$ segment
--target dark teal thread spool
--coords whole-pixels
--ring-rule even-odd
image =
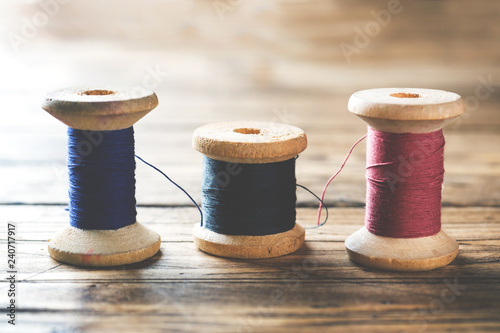
[[[210,254],[224,257],[254,259],[276,257],[294,252],[302,246],[305,236],[305,230],[295,222],[295,157],[307,147],[307,139],[305,133],[299,128],[285,124],[254,122],[230,122],[205,125],[197,129],[193,136],[193,147],[205,155],[204,196],[204,225],[196,224],[194,228],[194,240],[199,249]],[[284,196],[276,199],[275,195]]]

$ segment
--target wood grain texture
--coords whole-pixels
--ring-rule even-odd
[[[441,120],[456,117],[464,113],[465,107],[464,103],[461,97],[456,93],[432,89],[410,88],[378,88],[376,89],[369,89],[356,92],[350,97],[348,104],[349,111],[355,114],[369,118],[373,118],[404,121],[414,121],[435,120]]]
[[[154,92],[144,89],[109,86],[86,86],[88,87],[70,88],[65,87],[58,90],[48,92],[42,104],[42,108],[56,118],[68,126],[75,129],[84,130],[100,131],[125,129],[130,127],[147,114],[158,105],[158,98]]]
[[[498,60],[500,56],[500,3],[488,0],[401,1],[403,10],[349,58],[341,51],[341,42],[355,45],[357,32],[376,20],[373,15],[389,8],[387,0],[319,1],[221,1],[236,5],[219,17],[212,1],[59,1],[59,11],[16,51],[9,41],[9,33],[22,34],[22,24],[43,11],[44,0],[25,1],[5,0],[0,2],[0,55],[2,115],[0,131],[0,229],[8,222],[15,222],[19,231],[19,325],[13,332],[258,332],[446,332],[499,332],[500,174],[500,97]],[[192,241],[192,225],[200,219],[187,198],[148,167],[137,163],[138,220],[162,235],[162,250],[148,261],[124,267],[83,269],[57,263],[47,255],[47,240],[67,223],[66,127],[39,109],[46,90],[97,83],[151,87],[160,99],[158,108],[136,124],[136,154],[155,164],[200,200],[201,155],[191,148],[193,130],[204,124],[225,121],[256,121],[285,123],[300,127],[308,134],[308,148],[297,161],[297,181],[317,193],[343,160],[352,143],[366,133],[366,126],[346,110],[349,97],[355,91],[377,87],[408,86],[454,91],[464,98],[466,113],[445,127],[446,147],[443,199],[443,229],[460,243],[460,254],[451,264],[438,270],[413,273],[380,272],[351,263],[345,253],[344,240],[363,225],[365,148],[361,143],[327,194],[327,205],[334,207],[330,221],[324,228],[306,231],[306,243],[296,253],[278,258],[254,261],[216,258],[197,250]],[[314,224],[316,200],[303,190],[298,192],[298,223],[305,227]],[[5,258],[4,234],[0,232],[0,258]],[[456,277],[460,295],[449,293]],[[0,295],[6,295],[6,281],[0,281]],[[10,331],[1,320],[0,332]]]
[[[447,234],[441,230],[437,234],[425,237],[409,238],[395,238],[385,237],[373,234],[365,227],[359,230],[347,238],[345,243],[347,253],[352,260],[360,264],[370,267],[383,270],[406,271],[422,271],[435,269],[447,265],[455,259],[459,250],[459,244]]]
[[[63,263],[81,266],[103,267],[124,265],[139,262],[153,256],[159,251],[161,243],[160,236],[152,230],[137,222],[116,230],[86,230],[67,225],[53,235],[48,245],[48,249],[51,257]]]
[[[2,211],[6,221],[16,222],[18,230],[20,324],[25,331],[50,332],[99,332],[147,330],[153,332],[169,331],[190,332],[200,331],[217,332],[254,332],[313,331],[331,329],[353,332],[366,330],[395,332],[408,331],[440,332],[451,327],[458,332],[500,330],[500,208],[443,208],[443,228],[460,243],[461,251],[453,262],[442,269],[424,272],[383,272],[359,266],[349,260],[344,250],[343,240],[362,224],[363,208],[339,208],[331,210],[332,218],[323,228],[306,230],[306,241],[300,250],[290,255],[272,259],[252,260],[218,258],[199,251],[191,241],[192,224],[198,218],[196,208],[138,208],[138,216],[145,225],[159,231],[163,241],[161,252],[145,262],[113,268],[80,268],[59,263],[48,257],[46,241],[53,232],[67,223],[67,213],[62,206],[3,206]],[[298,221],[304,225],[313,225],[316,209],[298,209]],[[0,288],[5,291],[6,282],[1,281]],[[1,246],[6,238],[0,238]]]
[[[252,259],[257,259],[272,258],[292,253],[298,250],[303,244],[305,237],[305,231],[298,223],[290,230],[280,233],[261,236],[227,235],[218,233],[196,224],[193,229],[194,243],[201,250],[210,254],[229,258]]]
[[[307,137],[303,130],[291,125],[272,122],[248,122],[225,122],[208,124],[198,128],[194,131],[193,138],[193,148],[210,158],[222,161],[236,163],[256,163],[258,164],[280,162],[293,158],[306,149],[307,145]]]
[[[0,177],[0,187],[10,190],[0,192],[0,203],[50,204],[67,202],[66,127],[44,113],[37,104],[29,107],[22,106],[14,118],[20,121],[25,115],[27,124],[22,131],[14,130],[20,126],[6,122],[0,135],[3,158],[0,164],[0,173],[10,177]],[[500,139],[498,106],[491,104],[470,114],[458,123],[453,123],[444,129],[446,141],[445,154],[445,175],[443,193],[443,204],[457,206],[500,206]],[[346,110],[348,95],[336,98],[318,95],[318,99],[324,99],[322,103],[313,102],[309,106],[300,104],[307,101],[287,102],[286,112],[293,118],[293,124],[302,127],[308,136],[308,147],[296,161],[297,181],[318,193],[328,178],[334,173],[354,142],[366,133],[366,125]],[[199,119],[182,119],[172,111],[175,107],[159,94],[160,106],[135,125],[136,154],[159,167],[200,200],[202,156],[191,147],[192,134],[197,127],[212,121],[222,121],[231,112],[229,108],[221,108],[219,113],[212,113],[213,119],[209,119],[202,108],[184,106],[183,111]],[[346,167],[328,192],[327,203],[331,205],[362,205],[365,200],[365,147],[363,142],[354,151]],[[137,197],[139,204],[179,206],[189,204],[189,200],[163,180],[161,176],[148,167],[137,161]],[[281,106],[281,101],[263,101],[262,109],[251,107],[233,116],[239,120],[259,118],[263,120],[272,119],[275,105]],[[304,191],[297,191],[300,203],[315,204],[316,200]],[[309,118],[320,118],[322,121],[313,121]]]

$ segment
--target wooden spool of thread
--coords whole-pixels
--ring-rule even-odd
[[[198,248],[204,252],[223,257],[253,259],[277,257],[294,252],[302,246],[305,236],[305,230],[295,222],[295,157],[307,147],[307,139],[305,133],[299,128],[283,124],[252,122],[227,122],[206,125],[197,129],[193,136],[193,147],[205,155],[203,195],[203,223],[194,225],[194,241]],[[272,218],[263,226],[258,225],[263,221],[247,221],[257,210],[261,215],[264,210],[271,210],[275,207],[263,207],[270,202],[263,202],[255,199],[267,198],[280,206],[280,200],[287,201],[293,206],[287,208],[285,221],[278,222]],[[286,169],[289,178],[283,179],[286,183],[280,185],[287,188],[286,197],[280,198],[271,197],[269,192],[281,189],[270,188],[266,191],[265,186],[280,186],[273,183],[279,176],[281,168]],[[268,182],[273,184],[262,184],[265,173],[272,171],[276,174]],[[224,224],[216,217],[218,213],[226,215]],[[218,207],[224,202],[228,207]],[[253,203],[245,203],[244,197]],[[218,201],[214,205],[209,200]],[[223,191],[233,191],[228,194]]]
[[[130,182],[128,189],[128,200],[124,208],[131,212],[127,217],[131,222],[113,221],[113,223],[126,226],[111,230],[107,220],[114,220],[116,216],[101,215],[100,222],[84,217],[93,214],[87,207],[87,212],[79,212],[80,207],[75,207],[76,196],[85,195],[86,207],[96,206],[104,210],[109,208],[101,206],[98,200],[99,192],[78,193],[78,187],[88,187],[84,179],[69,179],[73,194],[70,189],[70,222],[78,226],[69,225],[60,231],[49,241],[48,247],[51,257],[62,262],[82,266],[115,266],[143,261],[157,253],[161,244],[160,235],[137,222],[135,218],[135,179],[134,175],[135,165],[133,150],[133,124],[148,113],[159,104],[155,92],[113,87],[111,88],[71,88],[52,91],[47,94],[42,108],[71,128],[68,131],[70,140],[77,138],[69,152],[68,159],[68,168],[71,160],[73,170],[87,174],[86,179],[98,179],[99,175],[105,171],[110,175],[115,167],[120,168],[119,162],[106,161],[106,165],[99,165],[90,169],[83,164],[74,163],[75,153],[82,153],[77,158],[85,159],[89,156],[103,156],[114,151],[122,142],[113,142],[116,135],[125,132],[131,144],[127,149],[127,161],[130,169],[128,174],[131,178],[116,182],[110,186]],[[83,218],[75,222],[71,216],[81,214]],[[78,135],[84,135],[88,140],[78,139]],[[116,211],[118,207],[109,207]],[[106,189],[113,192],[114,188]],[[103,151],[104,147],[110,151]],[[105,191],[103,186],[100,192]],[[77,152],[77,148],[83,150]]]
[[[444,146],[442,127],[456,117],[460,116],[464,111],[464,104],[460,96],[454,93],[431,89],[387,88],[360,91],[353,94],[349,100],[348,109],[367,123],[369,128],[367,158],[367,210],[365,218],[365,227],[348,237],[345,243],[347,253],[353,261],[366,266],[379,269],[401,271],[422,271],[434,269],[449,264],[458,254],[458,243],[441,230],[440,217],[442,176],[444,172],[442,157]],[[438,171],[434,187],[433,202],[429,202],[425,183],[418,184],[412,183],[412,191],[418,190],[425,194],[417,198],[402,198],[397,196],[398,186],[407,186],[413,171],[426,181],[432,180],[432,172]],[[435,158],[437,166],[417,164],[420,159],[429,158],[418,140],[435,140],[441,145],[428,154],[441,154]],[[381,188],[386,188],[393,186],[391,193],[374,201],[372,195]],[[369,168],[379,168],[382,180],[377,179],[374,185],[368,173]],[[418,147],[409,152],[400,151],[390,145]],[[373,225],[372,216],[383,216],[382,220],[377,220],[378,225]],[[426,224],[429,231],[411,230]],[[385,154],[382,159],[375,156],[384,150]],[[394,173],[386,173],[388,165]],[[400,210],[387,212],[388,207]],[[426,207],[419,206],[426,201]],[[413,208],[405,211],[405,207]],[[406,206],[400,204],[404,201]]]

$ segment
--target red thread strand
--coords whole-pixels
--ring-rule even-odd
[[[342,170],[350,156],[351,156],[352,152],[357,145],[364,139],[368,136],[364,134],[364,136],[357,140],[353,145],[349,151],[348,154],[344,160],[342,164],[338,170],[328,181],[324,187],[322,193],[318,211],[317,219],[317,223],[318,227],[320,225],[321,215],[324,199],[325,194],[327,189],[330,184]]]
[[[424,134],[404,133],[390,133],[382,132],[369,128],[367,143],[367,163],[366,174],[367,184],[365,226],[371,233],[381,236],[400,238],[411,238],[429,236],[436,234],[441,230],[441,193],[444,171],[443,163],[445,142],[442,130]]]

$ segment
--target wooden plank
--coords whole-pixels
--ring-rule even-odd
[[[500,152],[497,148],[500,144],[500,134],[468,132],[462,133],[454,131],[446,134],[447,144],[445,166],[446,172],[443,193],[443,201],[445,205],[469,205],[496,206],[500,205]],[[0,203],[67,203],[67,170],[65,164],[65,139],[61,137],[58,145],[53,139],[47,146],[59,147],[59,152],[53,151],[49,153],[53,158],[4,162],[0,164],[0,173],[11,176],[0,178],[0,187],[10,190],[0,193]],[[190,147],[191,133],[184,133],[182,140],[176,138],[180,134],[168,134],[159,130],[146,138],[139,139],[136,151],[139,155],[160,168],[185,188],[199,201],[201,197],[201,178],[202,156]],[[309,147],[297,161],[297,183],[307,186],[314,192],[319,193],[327,179],[338,169],[351,144],[365,132],[362,126],[354,133],[348,133],[349,130],[329,134],[327,130],[313,131],[309,136]],[[365,157],[365,147],[363,142],[355,151],[344,170],[331,186],[326,199],[329,204],[362,204],[365,200],[365,181],[364,177]],[[170,205],[189,205],[189,200],[156,172],[137,161],[137,197],[139,204]],[[314,204],[316,200],[305,191],[297,190],[299,203]],[[168,141],[177,143],[163,148]],[[169,149],[172,153],[158,154]],[[33,136],[30,141],[37,141]],[[141,137],[140,131],[136,136]],[[147,133],[146,129],[141,131]],[[338,137],[343,139],[332,139]]]
[[[328,328],[352,332],[361,330],[399,332],[404,329],[437,332],[450,326],[458,331],[496,329],[500,327],[498,315],[500,287],[496,282],[480,281],[470,284],[464,281],[444,279],[435,283],[400,283],[370,282],[361,284],[332,281],[317,281],[306,272],[300,271],[301,276],[285,276],[281,282],[262,281],[253,283],[221,282],[209,284],[189,281],[170,282],[114,283],[91,283],[59,282],[55,285],[51,283],[22,283],[18,285],[24,292],[21,301],[25,310],[19,314],[19,327],[34,326],[48,330],[57,328],[66,331],[90,331],[95,332],[120,331],[131,332],[136,330],[156,332],[162,330],[189,332],[265,332],[302,331],[311,332]]]
[[[2,206],[5,222],[17,222],[20,278],[28,282],[71,281],[161,281],[194,280],[275,281],[280,279],[283,272],[293,270],[300,266],[313,267],[315,278],[320,280],[367,281],[384,280],[388,282],[407,281],[433,281],[445,278],[476,279],[499,279],[500,266],[500,208],[443,208],[443,226],[450,235],[459,241],[461,248],[459,255],[452,264],[441,269],[427,272],[407,273],[382,272],[362,267],[349,261],[344,249],[344,239],[362,226],[363,208],[339,208],[331,210],[332,219],[323,228],[307,230],[305,245],[297,252],[291,255],[268,260],[243,260],[223,259],[208,255],[197,250],[192,242],[191,228],[199,217],[194,209],[139,208],[139,215],[145,224],[160,233],[163,241],[161,253],[143,263],[112,269],[84,269],[60,264],[49,257],[46,248],[46,241],[67,222],[67,214],[62,207],[42,206]],[[314,221],[316,209],[302,208],[298,210],[298,221]],[[4,243],[6,238],[0,238],[0,243]]]
[[[54,282],[87,281],[94,282],[105,281],[109,282],[174,281],[192,280],[212,283],[216,281],[238,281],[242,283],[264,281],[280,281],[284,272],[293,271],[302,267],[314,272],[314,277],[319,280],[356,281],[361,283],[379,280],[388,283],[397,283],[402,281],[427,282],[456,277],[470,282],[477,281],[498,280],[500,265],[499,261],[500,241],[474,241],[460,242],[460,253],[453,263],[446,267],[436,271],[409,273],[382,272],[365,268],[352,263],[346,255],[343,242],[314,242],[306,239],[306,244],[294,254],[276,259],[251,261],[220,259],[198,251],[192,243],[163,242],[160,253],[145,262],[115,269],[84,269],[60,264],[48,257],[46,242],[19,243],[18,250],[20,264],[18,278],[24,281],[33,283],[42,282]]]
[[[181,61],[179,66],[172,69],[170,82],[182,82],[172,92],[172,85],[159,85],[157,91],[160,98],[160,106],[136,125],[136,152],[164,170],[200,200],[201,156],[191,148],[191,133],[200,125],[211,122],[233,120],[281,121],[302,127],[308,135],[309,146],[297,163],[297,180],[317,193],[331,174],[337,169],[353,142],[366,132],[364,124],[346,111],[347,100],[353,91],[369,86],[370,79],[377,78],[376,86],[383,85],[383,80],[400,82],[401,67],[383,68],[383,73],[369,65],[358,70],[354,76],[347,69],[342,76],[329,66],[299,64],[288,60],[272,63],[273,86],[264,89],[250,88],[243,84],[234,85],[235,76],[244,83],[251,79],[241,73],[220,75],[221,63],[203,53],[187,60],[180,55],[157,52],[152,55],[152,62],[159,65]],[[51,84],[18,90],[10,88],[0,89],[5,109],[16,109],[0,125],[0,175],[0,187],[8,190],[0,192],[0,203],[67,203],[66,144],[66,127],[40,109],[40,99]],[[403,68],[416,85],[436,87],[459,92],[466,98],[476,98],[479,103],[477,107],[468,107],[463,120],[449,126],[446,132],[447,145],[445,162],[446,172],[443,200],[446,205],[458,206],[469,205],[500,206],[500,153],[497,148],[500,144],[498,105],[499,90],[496,85],[489,98],[477,99],[475,90],[481,85],[478,77],[484,78],[495,72],[491,69],[464,70],[444,67],[433,70],[433,75],[425,75],[427,81],[419,81],[417,76],[420,69]],[[344,205],[358,205],[364,203],[364,144],[361,144],[330,191],[326,201],[331,204]],[[162,182],[156,173],[144,166],[137,166],[138,199],[140,203],[160,205],[185,205],[190,202],[171,186]],[[200,81],[198,77],[183,77],[185,66],[191,66],[190,62],[206,61],[206,76],[221,77],[221,86],[217,88],[228,92],[222,95],[208,82],[194,91],[190,87]],[[317,89],[309,86],[310,81],[288,79],[291,76],[310,76],[319,82]],[[127,81],[123,73],[114,73],[109,68],[111,82]],[[312,204],[314,199],[299,190],[299,203]],[[436,84],[435,78],[445,78],[447,82]],[[107,56],[101,54],[96,56],[105,61]],[[356,81],[347,81],[349,77],[355,77]],[[325,85],[337,84],[334,89]],[[304,71],[315,75],[302,75]]]
[[[0,205],[2,212],[0,223],[14,222],[18,224],[20,240],[45,240],[68,222],[68,213],[65,206],[5,205]],[[442,211],[442,221],[443,227],[449,233],[464,240],[479,240],[487,235],[491,235],[493,240],[497,235],[500,216],[500,208],[488,207],[468,207],[464,208],[444,207]],[[137,207],[138,220],[159,231],[164,239],[176,235],[183,237],[189,234],[191,225],[199,222],[200,218],[199,212],[194,207],[187,208]],[[328,241],[332,240],[341,241],[341,238],[331,239],[332,235],[339,236],[346,236],[363,226],[364,208],[330,208],[330,217],[328,223],[321,228],[307,230],[308,237],[316,237],[315,241]],[[315,226],[317,208],[297,208],[297,220],[305,227]],[[172,238],[168,241],[190,241],[192,239]],[[0,234],[0,240],[5,239],[5,235]]]
[[[166,10],[178,2],[160,3],[145,0],[130,17],[127,9],[138,5],[125,1],[113,12],[114,3],[67,3],[17,54],[8,43],[0,43],[0,67],[7,80],[0,81],[0,95],[5,113],[0,126],[0,226],[5,231],[5,223],[16,222],[18,230],[19,279],[19,321],[13,332],[165,332],[265,332],[372,331],[387,332],[500,331],[500,132],[498,72],[500,4],[489,1],[427,2],[402,2],[403,10],[348,63],[338,45],[354,42],[355,28],[374,20],[372,12],[387,9],[388,1],[357,0],[349,2],[314,1],[245,2],[237,6],[221,21],[210,1],[177,10]],[[350,93],[361,89],[394,85],[430,87],[454,91],[479,105],[468,104],[464,119],[446,128],[446,172],[443,195],[443,228],[460,243],[460,254],[452,264],[436,271],[411,273],[380,272],[356,265],[346,258],[343,241],[363,224],[365,144],[356,149],[347,167],[328,191],[327,204],[359,207],[331,209],[332,220],[321,229],[308,230],[304,247],[290,256],[256,261],[222,259],[199,252],[191,242],[191,226],[200,218],[182,194],[145,166],[137,165],[138,219],[159,232],[163,238],[162,253],[143,263],[110,269],[85,269],[59,264],[47,256],[46,241],[68,221],[64,205],[46,206],[67,203],[66,144],[65,127],[40,110],[40,100],[47,90],[94,81],[115,84],[142,85],[149,67],[167,72],[155,88],[161,105],[136,126],[136,152],[161,168],[200,201],[201,156],[190,147],[193,130],[204,123],[229,120],[281,121],[304,128],[310,145],[297,162],[297,181],[317,193],[341,162],[353,142],[367,131],[362,122],[345,110]],[[0,4],[1,33],[20,32],[21,24],[41,9],[39,1],[21,3],[8,0]],[[312,226],[317,211],[313,208],[298,209],[299,223]],[[495,80],[488,97],[477,97],[482,80]],[[314,199],[299,189],[298,202],[301,207],[317,205]],[[5,233],[0,231],[0,257],[5,258]],[[0,294],[6,295],[7,281],[0,280]],[[148,24],[137,25],[143,15],[148,15]],[[132,50],[129,43],[137,38],[141,42]],[[0,331],[11,331],[2,319]],[[166,11],[174,16],[167,21]]]
[[[436,271],[407,273],[381,272],[358,266],[348,260],[343,249],[343,238],[358,228],[363,209],[333,209],[334,220],[322,228],[308,231],[305,246],[295,254],[273,259],[251,261],[217,258],[198,251],[190,241],[190,226],[197,215],[193,209],[138,208],[146,224],[165,234],[162,253],[144,263],[109,269],[83,269],[57,263],[48,257],[45,242],[40,241],[65,224],[66,214],[62,207],[28,206],[3,206],[4,217],[18,225],[20,268],[18,325],[24,330],[79,332],[85,331],[100,332],[116,331],[133,332],[140,330],[155,332],[165,331],[252,332],[314,331],[333,328],[348,332],[367,331],[420,331],[439,332],[452,328],[456,332],[479,331],[494,331],[500,329],[500,257],[500,208],[443,208],[443,223],[451,235],[459,239],[461,246],[460,256],[450,265]],[[300,219],[313,219],[316,209],[304,209],[298,211]],[[1,281],[0,290],[6,288],[6,282]]]

